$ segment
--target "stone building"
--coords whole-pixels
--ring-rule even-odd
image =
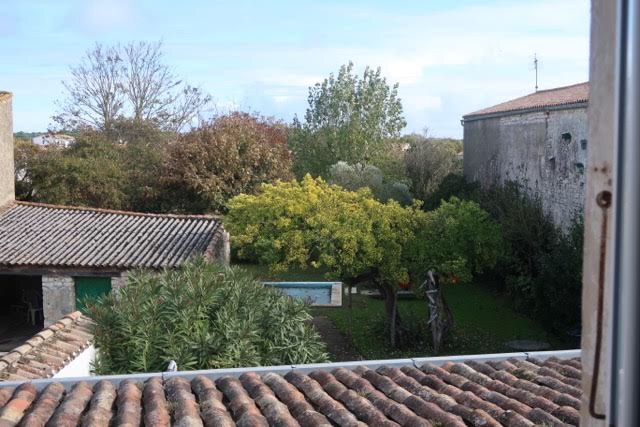
[[[212,216],[190,215],[149,214],[89,208],[51,205],[16,201],[14,194],[14,174],[11,94],[2,91],[0,95],[0,317],[2,322],[11,322],[7,317],[27,319],[34,328],[46,327],[82,306],[83,297],[99,295],[122,286],[128,269],[147,268],[157,269],[178,267],[187,260],[197,255],[229,263],[229,239],[219,219]]]
[[[556,224],[566,230],[576,215],[582,212],[584,200],[584,174],[587,155],[587,106],[589,94],[589,82],[575,85],[540,91],[465,115],[462,122],[464,129],[464,174],[468,181],[477,181],[484,187],[511,181],[519,182],[531,196],[540,198],[544,211],[550,214]]]

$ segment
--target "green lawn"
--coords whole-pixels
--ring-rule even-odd
[[[504,344],[509,340],[524,339],[548,342],[553,350],[573,347],[567,342],[546,332],[534,321],[511,310],[507,299],[495,294],[483,287],[471,284],[459,284],[445,287],[445,294],[454,316],[454,327],[451,338],[442,351],[440,355],[496,353],[513,351]],[[420,298],[399,299],[399,312],[405,322],[409,327],[411,335],[410,344],[401,349],[391,349],[387,343],[387,336],[384,326],[383,299],[354,295],[353,300],[353,343],[356,350],[366,359],[379,359],[405,357],[423,357],[432,355],[426,330],[427,310],[425,300]],[[312,308],[314,315],[327,315],[343,333],[348,334],[349,312],[346,299],[342,308]]]
[[[505,342],[518,339],[524,339],[549,342],[551,349],[574,348],[571,344],[565,340],[547,333],[542,327],[533,320],[517,313],[512,310],[508,299],[480,285],[467,284],[445,286],[445,294],[454,316],[454,328],[451,338],[441,353],[441,355],[494,353],[513,351],[506,346]],[[353,344],[355,348],[364,359],[380,359],[406,357],[420,357],[432,355],[426,330],[426,304],[424,299],[408,297],[399,300],[399,312],[410,331],[410,343],[401,349],[391,349],[387,342],[382,299],[358,295],[353,295]],[[271,275],[265,267],[249,264],[239,264],[251,271],[261,280],[310,281],[320,281],[325,280],[323,271],[297,271]],[[347,296],[343,296],[343,307],[329,308],[312,307],[312,315],[324,315],[330,318],[342,333],[347,335],[349,328],[349,313]]]

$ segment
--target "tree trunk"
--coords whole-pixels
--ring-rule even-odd
[[[378,288],[384,299],[385,312],[390,332],[390,345],[395,348],[401,344],[404,333],[404,329],[402,325],[401,319],[397,309],[397,291],[390,285],[385,282],[378,284]]]
[[[352,334],[353,329],[352,325],[353,323],[352,302],[352,285],[350,281],[348,284],[348,307],[349,311],[348,316],[348,339],[351,345],[353,346],[353,332]]]
[[[426,282],[426,291],[429,314],[428,326],[431,332],[434,353],[438,354],[453,325],[453,316],[445,300],[441,287],[438,275],[432,271],[428,271]]]

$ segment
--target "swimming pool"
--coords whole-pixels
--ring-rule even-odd
[[[277,288],[286,294],[294,298],[302,299],[310,302],[312,306],[342,306],[342,286],[341,282],[263,282],[264,285]]]

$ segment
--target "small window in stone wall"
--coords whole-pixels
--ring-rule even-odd
[[[549,166],[551,169],[555,169],[556,163],[556,158],[553,156],[549,156],[547,160],[549,162]]]
[[[566,143],[570,143],[572,139],[572,137],[571,133],[567,132],[561,134],[562,141]]]
[[[584,151],[587,147],[587,140],[585,139],[583,139],[580,141],[581,147]]]
[[[577,172],[581,174],[585,173],[584,172],[584,165],[585,164],[578,162],[574,164]]]

